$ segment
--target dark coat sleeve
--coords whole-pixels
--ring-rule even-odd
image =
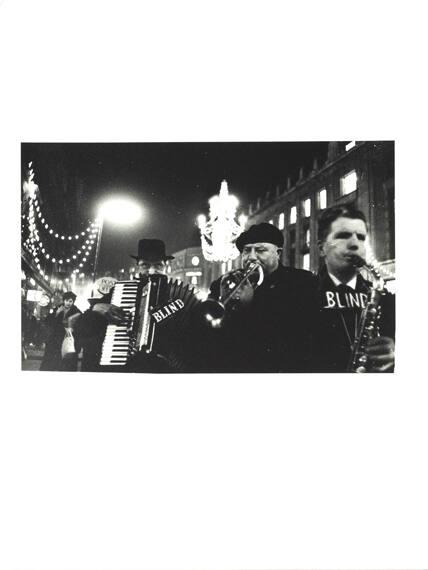
[[[83,350],[81,371],[97,371],[103,343],[108,322],[102,315],[92,310],[94,302],[91,307],[82,314],[76,322],[74,330],[74,335],[77,343]],[[111,295],[105,295],[97,302],[110,303],[111,299]]]
[[[384,298],[381,303],[380,328],[380,334],[391,338],[395,340],[395,295],[387,292]]]

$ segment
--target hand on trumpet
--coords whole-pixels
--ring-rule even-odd
[[[254,297],[254,287],[250,282],[250,280],[245,280],[230,298],[230,310],[238,310],[247,307],[252,301]],[[235,270],[227,273],[222,277],[220,284],[220,298],[223,299],[227,298],[245,273],[241,270]]]

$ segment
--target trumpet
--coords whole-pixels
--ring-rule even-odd
[[[210,298],[201,303],[201,312],[206,321],[214,328],[218,328],[222,326],[227,309],[234,310],[241,304],[239,295],[239,291],[248,283],[254,291],[263,281],[264,275],[262,267],[258,261],[250,262],[244,270],[241,269],[227,273],[221,278],[220,285],[220,298],[217,300]]]

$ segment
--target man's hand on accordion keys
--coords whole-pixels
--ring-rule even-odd
[[[131,318],[131,314],[127,311],[126,311],[115,305],[106,303],[98,303],[93,307],[93,311],[98,313],[102,315],[106,319],[109,324],[127,324]]]

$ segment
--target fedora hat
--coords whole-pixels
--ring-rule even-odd
[[[166,255],[165,244],[162,240],[158,239],[141,239],[138,243],[138,251],[137,255],[131,255],[131,257],[137,260],[143,259],[148,261],[169,260],[174,259],[174,256]]]

